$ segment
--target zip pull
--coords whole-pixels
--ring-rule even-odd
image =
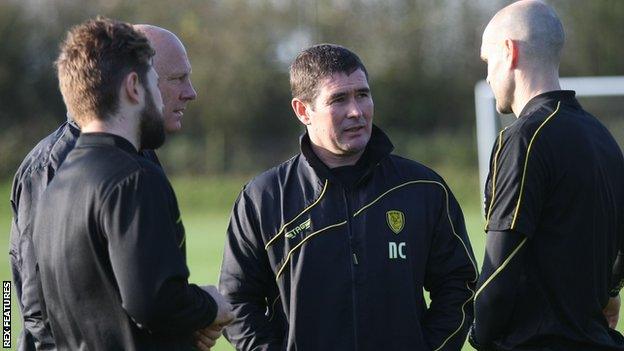
[[[358,262],[358,259],[356,253],[352,253],[353,261],[354,264],[356,265],[360,264]]]

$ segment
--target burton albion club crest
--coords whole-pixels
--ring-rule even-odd
[[[403,212],[396,210],[389,210],[391,211],[387,211],[386,215],[387,223],[390,228],[395,234],[399,234],[404,227],[405,222],[405,218]]]

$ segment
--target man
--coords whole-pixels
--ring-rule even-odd
[[[74,146],[80,132],[79,126],[69,117],[57,130],[42,140],[25,158],[15,175],[11,196],[11,203],[13,211],[10,246],[10,259],[18,301],[23,321],[23,329],[18,341],[18,350],[50,349],[54,348],[54,340],[49,329],[42,320],[35,271],[35,261],[32,249],[32,239],[33,213],[40,197],[69,152]],[[159,88],[163,97],[165,124],[165,132],[170,133],[177,132],[181,127],[181,118],[187,103],[195,99],[196,95],[190,80],[191,66],[183,45],[174,34],[162,28],[143,24],[134,27],[148,38],[156,52],[153,59],[154,68],[159,75]],[[159,164],[156,154],[150,150],[145,150],[141,153],[147,158]],[[185,243],[181,248],[185,252]]]
[[[488,67],[487,80],[494,92],[497,110],[502,113],[514,113],[519,119],[500,133],[492,153],[490,174],[486,186],[486,253],[475,299],[475,322],[471,334],[471,343],[480,350],[624,350],[624,338],[614,330],[619,309],[619,290],[622,276],[622,266],[613,264],[624,241],[624,161],[619,147],[605,127],[594,117],[582,109],[573,91],[561,91],[558,70],[564,38],[563,26],[551,7],[539,1],[520,1],[508,6],[495,15],[484,31],[481,54]]]
[[[176,35],[165,29],[151,25],[143,24],[133,26],[134,28],[144,34],[148,39],[156,51],[153,64],[155,69],[159,76],[159,89],[162,95],[164,104],[165,127],[166,133],[174,133],[178,131],[182,128],[182,118],[188,102],[196,99],[197,96],[190,79],[191,67],[184,45]]]
[[[387,136],[373,124],[373,104],[366,68],[355,54],[340,45],[324,44],[311,47],[300,53],[290,68],[292,108],[308,132],[300,139],[301,153],[257,177],[244,187],[234,206],[228,230],[220,279],[220,290],[233,306],[236,319],[225,331],[226,338],[239,350],[380,350],[458,350],[464,342],[472,312],[472,300],[477,272],[460,208],[444,181],[433,171],[415,162],[391,154],[393,147]],[[423,288],[429,291],[432,304],[426,305]]]
[[[229,306],[210,287],[202,288],[187,282],[189,274],[181,248],[184,238],[175,196],[160,167],[139,155],[138,150],[158,148],[165,140],[162,98],[158,89],[158,76],[150,63],[154,52],[146,37],[134,30],[131,25],[98,17],[74,27],[63,42],[57,64],[60,90],[69,113],[81,128],[81,135],[39,201],[35,217],[33,240],[47,315],[58,349],[129,350],[179,350],[192,348],[192,333],[213,324],[227,323],[230,318]]]

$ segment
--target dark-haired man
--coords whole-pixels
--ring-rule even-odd
[[[98,17],[74,27],[63,42],[57,64],[60,89],[69,113],[80,127],[81,135],[39,201],[34,220],[33,240],[47,316],[58,349],[123,350],[189,350],[194,344],[193,332],[210,326],[226,323],[231,319],[230,307],[212,287],[201,288],[187,281],[189,274],[181,247],[184,238],[175,196],[160,167],[140,155],[138,150],[158,148],[164,142],[165,134],[162,99],[158,87],[158,76],[152,66],[154,52],[147,39],[128,24]]]
[[[308,132],[301,137],[301,153],[260,175],[246,185],[235,203],[228,229],[220,280],[220,290],[233,306],[236,319],[225,331],[226,338],[239,350],[458,350],[464,342],[468,325],[472,317],[472,299],[477,273],[461,210],[446,184],[436,173],[418,163],[391,154],[393,147],[387,136],[373,124],[373,104],[366,68],[355,54],[340,45],[324,44],[308,48],[298,55],[290,69],[293,110]],[[429,291],[432,303],[427,307],[422,288]]]

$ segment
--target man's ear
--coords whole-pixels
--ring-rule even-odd
[[[309,125],[311,124],[310,117],[310,111],[311,107],[307,104],[298,98],[293,98],[291,102],[291,105],[297,117],[300,121],[301,123],[305,125]]]
[[[504,42],[504,52],[507,65],[510,69],[514,69],[517,67],[518,61],[519,47],[517,42],[511,39],[507,38]]]
[[[141,96],[143,88],[139,80],[138,74],[135,72],[131,72],[126,75],[123,81],[122,86],[122,91],[131,103],[135,104],[139,104],[141,100]]]

